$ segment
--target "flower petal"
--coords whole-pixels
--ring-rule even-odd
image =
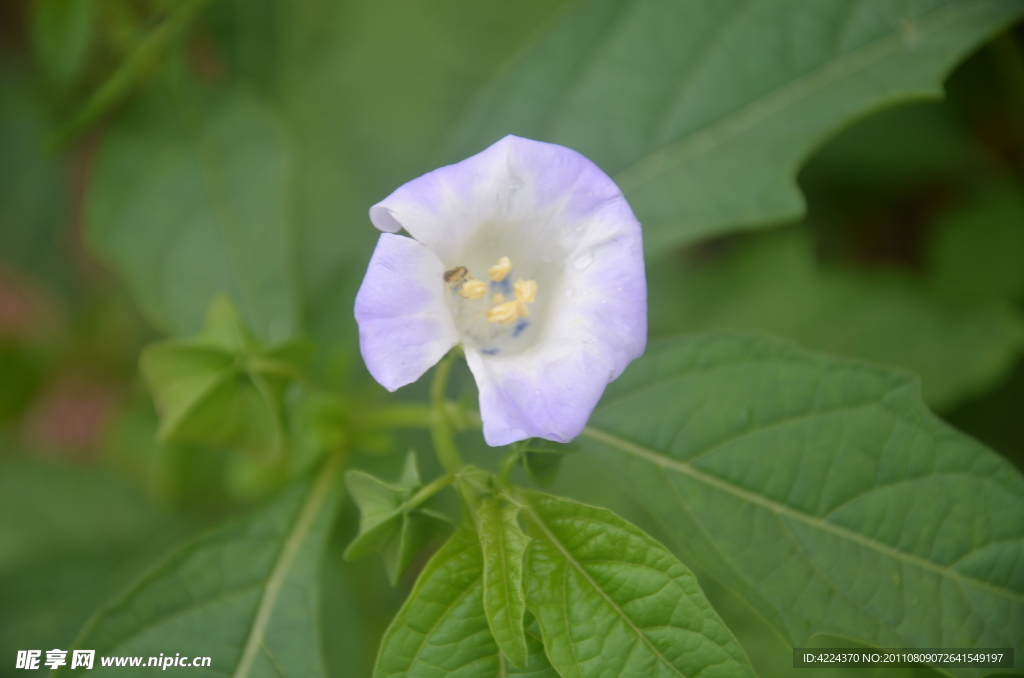
[[[415,381],[451,349],[459,341],[445,298],[444,265],[432,251],[410,238],[385,233],[381,235],[356,298],[355,317],[359,325],[360,347],[365,363],[372,376],[390,392]]]
[[[568,148],[509,135],[478,154],[452,165],[439,168],[404,184],[370,210],[371,221],[380,230],[394,234],[403,229],[432,250],[448,265],[466,263],[456,260],[463,252],[467,243],[482,225],[517,223],[526,227],[522,238],[551,242],[563,237],[563,231],[551,229],[551,216],[577,223],[607,200],[623,199],[616,185],[587,158]]]

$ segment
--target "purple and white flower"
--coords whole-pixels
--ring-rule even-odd
[[[390,391],[415,381],[460,342],[478,386],[484,436],[488,445],[499,446],[534,436],[564,443],[580,434],[604,390],[645,348],[647,327],[646,286],[640,225],[615,183],[588,159],[566,147],[508,136],[476,155],[412,180],[370,209],[370,220],[382,233],[356,300],[355,316],[359,326],[361,351],[371,375]],[[395,235],[404,229],[411,237]]]

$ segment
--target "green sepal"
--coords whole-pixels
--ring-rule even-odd
[[[349,492],[360,510],[360,526],[358,536],[349,544],[343,556],[347,560],[352,561],[375,552],[382,553],[390,582],[395,586],[416,555],[431,539],[446,530],[448,523],[445,517],[425,507],[412,505],[411,501],[421,485],[415,453],[409,452],[400,479],[394,483],[388,483],[362,471],[355,470],[347,472],[345,479]]]
[[[575,443],[561,444],[537,438],[533,438],[521,443],[521,462],[531,481],[542,487],[550,487],[556,480],[560,469],[563,457],[569,454],[579,451],[580,447]]]
[[[303,342],[294,341],[267,346],[260,344],[244,325],[225,296],[214,298],[209,308],[203,330],[191,339],[161,341],[146,348],[140,357],[140,368],[143,378],[153,395],[160,415],[158,438],[165,443],[191,443],[248,449],[274,456],[282,449],[284,440],[281,407],[287,387],[301,374],[302,365],[309,357],[308,346]]]

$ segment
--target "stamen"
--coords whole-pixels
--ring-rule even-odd
[[[488,274],[491,280],[498,282],[502,281],[512,269],[512,264],[510,260],[507,256],[502,256],[495,265],[488,269]]]
[[[501,304],[505,302],[505,298],[504,294],[497,293],[492,296],[492,302],[496,305]]]
[[[532,280],[525,280],[519,279],[513,285],[517,301],[528,303],[532,303],[536,301],[537,287],[536,281]]]
[[[487,311],[486,317],[489,322],[495,322],[503,324],[510,324],[518,318],[517,307],[518,302],[514,301],[509,301],[496,306]]]
[[[487,284],[481,281],[474,279],[469,279],[460,286],[456,291],[461,296],[468,299],[475,300],[483,298],[487,293]]]

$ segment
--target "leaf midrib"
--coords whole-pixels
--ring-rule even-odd
[[[531,504],[526,504],[526,511],[531,519],[565,558],[583,577],[588,583],[627,624],[658,659],[670,668],[675,674],[684,678],[688,678],[658,650],[642,631],[625,612],[594,580],[586,570],[561,543],[559,539],[549,530],[547,526],[537,513]]]
[[[585,429],[583,435],[667,470],[674,470],[706,485],[767,509],[776,514],[802,523],[916,567],[1018,603],[1024,605],[1024,596],[1006,588],[1000,588],[989,583],[964,574],[949,567],[942,566],[908,553],[844,527],[805,513],[697,469],[687,463],[668,458],[654,450],[620,437],[592,425]]]
[[[264,593],[243,647],[243,651],[232,678],[248,678],[256,657],[263,644],[267,627],[286,578],[298,554],[329,496],[338,472],[343,464],[343,455],[335,454],[326,461],[286,538],[285,542],[264,585]]]
[[[904,42],[898,30],[889,32],[862,46],[823,63],[811,71],[789,81],[752,101],[738,110],[720,119],[646,155],[613,176],[617,184],[625,194],[636,189],[666,173],[689,157],[709,150],[737,136],[778,111],[823,89],[853,72],[866,68],[898,51]],[[983,3],[960,3],[948,5],[922,17],[915,25],[921,35],[937,31],[969,14],[996,3],[1001,0],[990,0]]]

